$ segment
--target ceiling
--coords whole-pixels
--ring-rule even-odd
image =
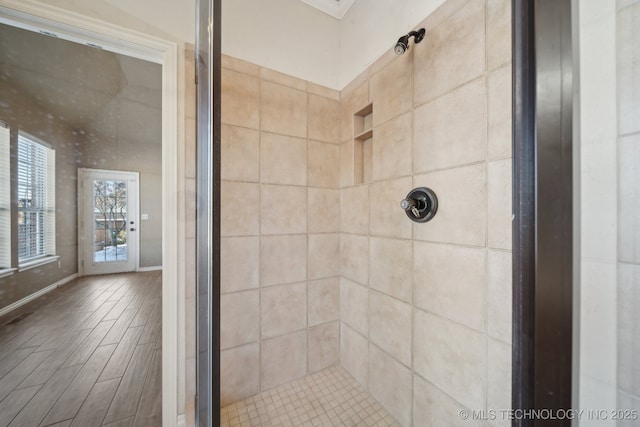
[[[137,104],[156,109],[161,108],[161,66],[148,62],[6,25],[0,23],[0,79],[16,88],[34,104],[46,111],[51,112],[66,122],[74,129],[88,132],[108,130],[98,128],[105,120],[98,118],[106,112],[113,114],[114,106],[122,106],[124,102]]]
[[[342,19],[346,13],[348,11],[355,1],[356,0],[300,0],[303,2],[313,7],[338,19]]]

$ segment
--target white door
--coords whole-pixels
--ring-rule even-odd
[[[79,269],[80,275],[92,275],[136,271],[138,267],[138,187],[139,173],[129,172],[91,169],[78,169],[79,221],[78,239]]]

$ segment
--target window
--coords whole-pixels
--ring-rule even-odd
[[[18,137],[18,163],[17,184],[18,194],[17,198],[18,210],[18,262],[20,266],[27,265],[42,258],[55,255],[56,250],[55,237],[55,151],[45,143],[21,131]]]
[[[10,202],[10,131],[8,125],[0,121],[0,277],[4,274],[10,274],[11,270],[11,225]]]

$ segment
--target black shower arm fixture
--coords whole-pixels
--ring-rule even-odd
[[[425,29],[421,28],[420,30],[416,31],[412,31],[404,35],[399,38],[394,49],[395,53],[399,55],[405,53],[409,48],[409,38],[412,37],[414,38],[414,43],[420,43],[424,39],[425,35]]]
[[[417,31],[412,31],[407,34],[408,37],[414,37],[414,43],[420,43],[424,38],[426,30],[423,28]]]

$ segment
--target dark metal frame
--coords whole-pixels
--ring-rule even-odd
[[[197,95],[197,230],[196,236],[197,278],[197,351],[196,370],[197,384],[196,407],[196,425],[203,427],[218,426],[220,418],[220,204],[220,168],[221,146],[220,138],[221,36],[221,0],[197,0],[197,43],[195,52]]]
[[[571,0],[513,0],[513,195],[513,348],[512,405],[514,410],[570,409],[572,405],[573,221],[572,167],[573,83]],[[540,423],[526,416],[513,421],[513,426],[532,426]],[[570,420],[547,420],[544,425],[570,425]]]
[[[513,364],[512,401],[513,409],[571,409],[573,279],[572,240],[572,57],[570,0],[512,0],[513,22],[513,209]],[[197,303],[197,338],[198,342],[197,373],[197,426],[219,425],[220,373],[220,259],[220,0],[198,0],[198,34],[196,52],[198,103],[198,130]],[[521,418],[513,421],[515,426],[532,426],[537,423],[531,419]],[[558,420],[555,425],[568,424],[569,420]]]

